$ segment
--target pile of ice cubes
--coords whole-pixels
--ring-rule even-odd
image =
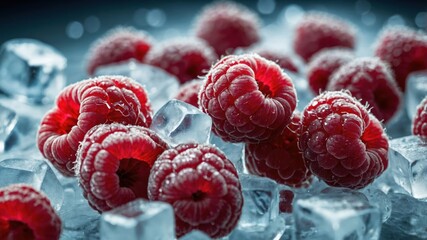
[[[277,184],[274,180],[248,174],[243,163],[244,145],[225,142],[211,132],[211,118],[196,108],[179,100],[171,100],[179,86],[177,79],[157,68],[130,61],[100,69],[97,74],[120,74],[130,76],[145,86],[156,111],[150,128],[158,133],[172,146],[190,141],[214,144],[223,151],[235,165],[239,173],[244,199],[243,213],[235,230],[224,239],[406,239],[427,238],[427,145],[418,138],[410,135],[410,123],[415,107],[427,93],[427,72],[414,73],[409,77],[406,104],[397,118],[387,126],[387,131],[392,138],[390,142],[390,165],[386,172],[372,184],[359,191],[330,187],[316,178],[309,187],[296,189]],[[2,93],[0,100],[0,187],[15,183],[27,183],[46,194],[63,220],[63,231],[61,239],[175,239],[173,207],[165,203],[137,200],[101,215],[90,207],[84,198],[76,179],[63,177],[42,157],[36,147],[35,136],[40,119],[52,104],[53,94],[64,86],[63,70],[66,66],[66,59],[54,48],[38,41],[29,39],[17,39],[4,43],[0,53],[0,89]],[[279,211],[280,196],[279,192],[284,189],[294,193],[292,202],[293,212],[289,213]],[[202,232],[194,231],[179,239],[211,239]],[[306,85],[299,83],[297,87],[299,96],[312,96]],[[292,76],[302,82],[303,75]],[[304,98],[300,104],[310,100]]]

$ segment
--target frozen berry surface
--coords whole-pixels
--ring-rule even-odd
[[[182,101],[192,105],[198,108],[198,95],[203,83],[203,81],[198,79],[191,81],[187,82],[181,86],[175,98]]]
[[[381,124],[360,102],[346,93],[342,92],[327,91],[314,98],[305,109],[302,115],[302,122],[301,133],[299,141],[299,146],[302,151],[306,165],[312,173],[330,185],[338,187],[345,187],[355,189],[363,188],[370,183],[386,169],[388,165],[388,141]]]
[[[155,163],[150,174],[148,195],[151,200],[163,201],[171,204],[174,208],[176,224],[176,234],[179,237],[195,229],[202,231],[214,238],[218,238],[226,236],[234,229],[240,217],[243,203],[243,198],[237,172],[233,165],[222,152],[212,145],[201,145],[189,143],[177,146],[164,152]]]
[[[417,109],[412,125],[412,134],[417,135],[427,139],[427,97],[425,97],[417,107]]]
[[[232,55],[225,57],[212,67],[208,73],[205,81],[199,94],[199,105],[202,110],[213,118],[213,130],[216,135],[229,142],[251,142],[255,143],[266,140],[273,136],[282,132],[291,119],[292,114],[296,106],[296,92],[292,81],[288,75],[284,73],[280,67],[275,63],[259,56],[256,54],[246,54],[242,55]]]

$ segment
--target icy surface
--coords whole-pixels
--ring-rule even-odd
[[[112,239],[122,239],[131,240],[142,239],[165,240],[175,239],[175,226],[173,209],[168,203],[150,201],[139,199],[102,214],[101,220],[100,233],[103,240]]]
[[[410,119],[413,120],[414,116],[415,116],[417,107],[420,102],[427,96],[427,71],[418,71],[420,72],[415,72],[409,75],[407,79],[407,86],[405,94],[405,97],[407,113]]]
[[[378,189],[368,187],[364,189],[363,188],[362,193],[368,198],[369,204],[379,209],[382,218],[382,222],[386,222],[390,217],[392,209],[392,204],[390,198],[385,193]]]
[[[214,145],[224,152],[227,157],[234,165],[238,173],[244,173],[243,155],[244,149],[244,143],[236,143],[226,142],[224,141],[213,133],[211,133],[209,143]]]
[[[381,216],[378,209],[370,205],[366,197],[360,193],[347,190],[341,191],[338,189],[332,189],[329,191],[324,191],[317,195],[303,199],[298,199],[294,205],[294,213],[296,231],[295,235],[297,239],[331,239],[335,240],[348,239],[378,239],[381,229]]]
[[[141,64],[133,60],[128,61],[114,65],[102,66],[96,71],[96,75],[121,75],[129,77],[133,79],[142,85],[143,85],[148,94],[151,105],[154,112],[158,110],[162,106],[169,100],[173,98],[177,94],[179,87],[179,83],[176,77],[170,74],[159,68],[145,64]]]
[[[4,153],[5,146],[5,142],[8,138],[15,126],[17,122],[17,115],[15,111],[11,109],[0,104],[0,155],[3,151]]]
[[[285,215],[280,215],[273,220],[272,220],[264,230],[258,231],[254,231],[250,229],[244,229],[236,228],[229,236],[229,240],[236,240],[247,239],[256,240],[277,239],[281,239],[283,236],[287,228]]]
[[[63,189],[55,174],[47,163],[44,160],[11,158],[13,159],[5,159],[0,162],[0,187],[4,187],[16,183],[24,183],[33,186],[37,190],[42,191],[49,199],[53,207],[57,210],[61,209],[63,203],[64,197]]]
[[[204,144],[208,143],[210,138],[212,122],[211,118],[194,106],[178,100],[170,100],[155,113],[150,129],[156,132],[166,141],[173,146],[183,143],[187,143],[192,142]]]
[[[246,174],[241,174],[239,177],[242,187],[242,191],[244,199],[244,203],[241,216],[238,224],[238,228],[243,231],[251,232],[263,231],[267,228],[271,221],[272,221],[278,216],[279,208],[279,194],[278,185],[273,181],[267,178]]]
[[[211,238],[209,236],[202,232],[198,230],[194,230],[189,233],[178,239],[181,240],[211,240]]]
[[[54,48],[42,42],[32,39],[14,39],[4,43],[0,51],[0,90],[8,95],[24,99],[30,102],[39,103],[52,101],[60,90],[65,86],[65,79],[63,73],[67,63],[65,57]]]
[[[421,199],[423,198],[427,198],[427,147],[427,143],[424,143],[421,139],[416,136],[409,136],[401,138],[390,140],[390,149],[389,151],[390,165],[395,182],[403,188],[415,198]]]

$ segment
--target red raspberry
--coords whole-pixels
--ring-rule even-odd
[[[177,236],[179,237],[195,229],[201,230],[209,235],[213,238],[219,238],[227,235],[234,229],[240,217],[243,203],[243,198],[237,172],[233,165],[220,150],[211,145],[200,145],[192,143],[179,145],[173,149],[169,149],[162,154],[154,164],[150,174],[148,193],[150,200],[157,200],[167,202],[173,206],[175,214]]]
[[[387,168],[388,164],[388,140],[379,121],[372,115],[368,111],[361,103],[349,95],[343,92],[332,92],[326,91],[313,99],[303,112],[301,133],[299,141],[299,146],[302,151],[306,165],[311,171],[314,174],[331,186],[344,187],[356,189],[362,188],[369,184]]]
[[[275,51],[270,49],[257,49],[253,51],[262,57],[275,62],[282,68],[288,71],[295,72],[293,73],[298,73],[298,69],[293,59],[288,55],[279,51]]]
[[[295,187],[299,187],[311,177],[311,174],[306,167],[301,153],[298,148],[298,143],[299,131],[301,124],[300,122],[301,118],[299,113],[294,113],[291,121],[285,130],[280,135],[265,142],[259,143],[246,144],[245,151],[245,163],[249,173],[273,179],[279,183]]]
[[[175,98],[182,101],[192,105],[198,108],[199,107],[198,102],[198,95],[203,83],[203,81],[199,80],[194,80],[185,83],[181,86],[176,97]]]
[[[0,239],[17,239],[15,240],[24,239],[51,240],[60,238],[61,228],[61,220],[51,205],[47,197],[30,186],[19,184],[14,184],[4,188],[0,188]]]
[[[115,63],[131,59],[135,59],[141,62],[143,61],[145,56],[150,49],[152,44],[152,39],[143,31],[134,29],[133,27],[119,27],[109,31],[101,38],[92,44],[88,58],[87,74],[93,75],[96,69],[101,66]]]
[[[417,109],[412,125],[412,131],[413,135],[418,135],[424,138],[427,138],[427,97],[425,97],[417,107]]]
[[[311,59],[307,67],[307,77],[309,85],[312,91],[316,95],[325,90],[331,76],[338,68],[354,59],[355,55],[351,49],[335,48],[327,48],[329,49],[322,50],[315,54]]]
[[[301,56],[307,63],[315,53],[325,48],[340,47],[353,49],[355,46],[355,28],[349,23],[335,16],[321,12],[308,12],[297,25],[294,41],[293,43],[295,52]]]
[[[134,81],[128,78],[120,76],[102,76],[100,77],[78,82],[67,87],[60,92],[56,102],[56,106],[47,113],[42,120],[38,133],[37,140],[39,149],[45,158],[52,162],[55,167],[63,174],[69,176],[73,175],[73,169],[76,156],[76,151],[86,132],[94,126],[103,123],[117,122],[143,126],[149,126],[151,123],[151,111],[145,90],[138,84]]]
[[[80,185],[82,186],[84,195],[94,209],[101,212],[106,211],[136,199],[137,198],[148,198],[147,193],[148,180],[151,168],[154,162],[161,153],[167,149],[167,144],[156,134],[150,130],[140,126],[124,125],[116,123],[110,124],[103,124],[93,127],[86,135],[77,152],[77,160],[76,175],[79,176]]]
[[[293,209],[293,202],[295,195],[291,190],[286,189],[282,189],[279,193],[279,208],[280,212],[285,213],[292,213]]]
[[[407,27],[399,26],[393,26],[385,29],[379,37],[375,49],[375,55],[377,56],[389,64],[394,72],[399,87],[404,91],[406,87],[406,77],[412,72],[420,70],[427,69],[427,35],[420,31],[416,31]]]
[[[146,63],[163,69],[178,78],[181,83],[191,80],[203,75],[208,71],[212,64],[217,58],[215,51],[203,41],[198,39],[189,39],[181,38],[168,41],[154,48],[147,54]]]
[[[247,47],[259,41],[260,37],[259,31],[260,25],[260,20],[256,14],[244,6],[233,2],[228,2],[217,2],[207,6],[203,10],[195,21],[195,32],[196,36],[204,40],[214,48],[218,56],[220,56],[239,47]]]
[[[282,72],[281,68],[273,62],[254,54],[246,54],[244,55],[233,55],[225,57],[212,67],[207,76],[199,95],[199,105],[203,111],[212,117],[213,123],[213,132],[226,141],[235,142],[239,142],[243,141],[255,143],[266,140],[274,135],[282,132],[291,119],[292,113],[296,106],[296,94],[294,86],[288,75]]]
[[[346,89],[356,98],[360,100],[362,104],[367,104],[372,107],[371,111],[378,119],[387,122],[392,118],[397,111],[401,102],[401,93],[390,70],[387,65],[378,58],[374,57],[365,57],[356,59],[344,65],[331,76],[327,89],[332,91]]]

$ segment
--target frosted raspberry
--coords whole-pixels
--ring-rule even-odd
[[[86,132],[94,126],[103,123],[117,122],[127,124],[138,125],[148,127],[151,123],[151,111],[146,92],[141,85],[129,78],[118,76],[101,76],[101,77],[85,80],[68,86],[60,92],[56,101],[56,105],[45,115],[41,122],[38,132],[37,139],[38,147],[42,154],[47,159],[63,174],[69,176],[73,175],[73,169],[76,156],[76,151]]]
[[[351,48],[355,48],[355,40],[356,30],[352,25],[344,20],[332,15],[322,12],[308,12],[297,25],[293,44],[295,52],[301,56],[307,63],[315,53],[323,49],[328,48],[336,47]]]
[[[414,135],[418,135],[424,138],[427,138],[427,97],[425,97],[417,107],[417,109],[412,125],[412,132]]]
[[[198,108],[198,95],[203,83],[203,81],[196,79],[197,80],[190,81],[183,84],[180,88],[176,97],[175,98],[182,101],[192,105]]]
[[[388,165],[388,140],[379,121],[367,111],[367,109],[354,98],[343,92],[332,92],[326,91],[313,99],[303,112],[301,133],[299,141],[299,146],[302,151],[306,165],[313,174],[317,176],[331,186],[344,187],[356,189],[364,187],[370,183],[384,171]]]
[[[316,95],[325,90],[328,83],[332,74],[343,65],[349,62],[355,58],[354,52],[350,49],[338,48],[329,48],[320,51],[313,55],[307,67],[307,77],[309,85],[312,91]]]
[[[191,80],[204,75],[208,71],[212,64],[218,58],[212,48],[203,41],[198,39],[181,38],[179,39],[170,40],[154,48],[147,54],[146,63],[156,66],[163,69],[178,78],[181,83]]]
[[[297,65],[291,56],[279,51],[275,51],[271,49],[261,48],[263,49],[256,49],[252,52],[256,53],[262,57],[277,63],[280,67],[288,71],[289,71],[297,73],[298,71]]]
[[[308,180],[311,174],[305,166],[302,154],[298,148],[298,143],[299,131],[301,124],[300,122],[301,118],[299,113],[294,113],[291,121],[283,132],[276,137],[264,142],[250,144],[246,144],[245,151],[245,163],[249,173],[273,179],[279,183],[295,187],[298,187]]]
[[[427,35],[423,32],[414,30],[410,28],[401,26],[396,26],[392,27],[389,27],[382,31],[376,44],[375,49],[375,55],[377,56],[390,65],[393,71],[397,82],[400,88],[405,92],[406,84],[406,77],[412,72],[420,70],[427,69]]]
[[[291,119],[292,113],[296,106],[296,95],[294,85],[288,75],[284,73],[277,64],[255,54],[247,54],[243,55],[232,55],[225,57],[212,67],[206,77],[206,80],[199,94],[199,105],[202,110],[213,118],[213,132],[226,141],[235,142],[242,142],[242,141],[255,143],[266,140],[274,135],[282,132]]]
[[[15,184],[4,188],[0,188],[0,239],[11,240],[13,239],[18,240],[30,239],[45,240],[52,240],[60,238],[61,228],[61,220],[51,205],[47,197],[30,186],[19,184]]]
[[[256,14],[244,6],[234,2],[223,1],[214,3],[205,7],[198,17],[195,20],[195,32],[196,36],[204,40],[214,48],[218,56],[220,56],[239,47],[247,47],[259,41],[260,37],[259,34],[260,20]]]
[[[87,70],[88,74],[93,75],[96,69],[100,66],[112,64],[131,59],[134,59],[140,62],[143,62],[145,56],[152,46],[152,39],[146,32],[132,28],[134,27],[118,27],[109,31],[102,37],[91,45],[88,57]]]
[[[184,144],[164,152],[155,163],[150,174],[148,193],[150,199],[167,202],[173,206],[175,214],[177,236],[179,237],[195,229],[201,230],[213,238],[219,238],[227,235],[234,229],[240,217],[243,203],[243,198],[237,172],[233,165],[220,150],[210,145]]]
[[[116,123],[110,124],[103,124],[93,127],[86,135],[77,152],[77,161],[76,174],[83,189],[83,194],[93,208],[101,212],[109,210],[136,199],[137,198],[148,198],[147,194],[148,180],[151,168],[154,162],[160,154],[168,148],[167,144],[156,134],[150,130],[140,126],[124,125]]]
[[[339,90],[346,89],[356,98],[361,100],[362,104],[367,104],[372,107],[371,112],[380,120],[389,121],[394,116],[398,109],[401,102],[401,93],[390,70],[387,65],[378,58],[374,57],[368,57],[364,58],[358,58],[346,64],[339,69],[332,75],[326,90]]]

